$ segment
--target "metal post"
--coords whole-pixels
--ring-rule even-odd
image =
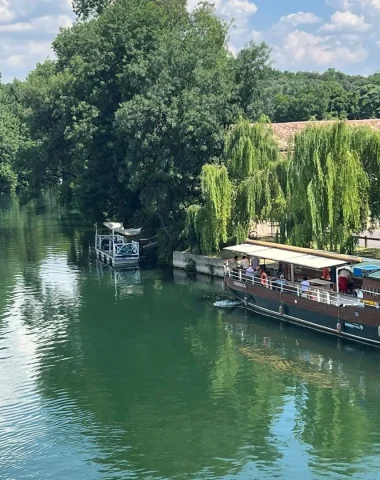
[[[97,223],[95,225],[96,230],[95,233],[95,250],[97,247],[97,245],[98,241],[97,243],[98,238],[98,234]]]
[[[344,266],[338,267],[336,269],[336,282],[337,300],[337,306],[341,305],[340,304],[340,299],[339,282],[339,272],[344,269],[347,269],[348,266],[346,265],[342,265]]]
[[[291,265],[291,282],[293,282],[294,284],[295,280],[294,270],[294,266],[292,263]]]
[[[115,241],[114,230],[112,230],[113,251],[113,255],[112,256],[114,261],[115,259]]]

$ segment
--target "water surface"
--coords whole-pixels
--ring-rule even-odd
[[[192,283],[182,273],[168,274],[152,270],[115,274],[92,258],[87,247],[93,235],[75,219],[60,212],[49,198],[21,208],[16,202],[2,197],[0,208],[1,273],[0,278],[0,474],[1,480],[44,479],[268,479],[378,479],[380,468],[380,355],[378,351],[339,343],[333,338],[308,332],[236,310],[231,312],[216,310],[211,304],[221,292],[220,283],[203,279]]]

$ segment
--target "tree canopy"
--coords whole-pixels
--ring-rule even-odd
[[[307,121],[311,119],[355,119],[380,117],[380,73],[367,77],[349,76],[332,69],[322,74],[311,72],[281,72],[272,67],[269,45],[250,43],[234,57],[228,50],[228,25],[215,15],[214,8],[205,2],[190,14],[183,0],[74,0],[74,9],[79,19],[71,28],[63,29],[52,44],[57,58],[38,65],[24,81],[0,86],[0,192],[17,190],[30,197],[50,188],[58,188],[62,204],[78,209],[90,220],[115,218],[150,229],[164,227],[165,237],[162,242],[168,249],[195,242],[202,251],[214,249],[232,237],[243,238],[252,221],[286,219],[281,231],[297,242],[325,242],[329,225],[318,226],[311,205],[313,197],[322,198],[328,187],[330,157],[320,157],[322,175],[308,147],[331,144],[329,137],[349,144],[342,153],[339,147],[331,147],[335,162],[344,161],[348,175],[360,175],[355,198],[369,197],[356,212],[343,210],[334,221],[347,221],[349,226],[330,244],[337,245],[361,224],[368,208],[375,219],[380,215],[377,134],[362,130],[347,134],[343,127],[341,136],[326,131],[317,134],[310,128],[307,133],[313,141],[303,136],[297,139],[294,157],[281,157],[268,122]],[[308,188],[309,214],[289,207],[291,184],[299,170],[317,174],[313,184],[305,173],[303,188]],[[309,221],[301,240],[296,225],[301,216]],[[324,203],[323,220],[332,218],[329,205]],[[215,237],[211,238],[205,226],[209,222],[215,226]]]

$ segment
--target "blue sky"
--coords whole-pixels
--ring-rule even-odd
[[[380,69],[378,60],[380,52],[380,31],[377,27],[380,21],[380,0],[213,0],[217,13],[228,21],[235,20],[230,32],[230,49],[234,54],[249,41],[267,41],[272,47],[274,65],[282,69],[293,70],[312,70],[323,71],[330,67],[335,67],[348,73],[368,75]],[[34,66],[48,57],[54,58],[51,49],[51,42],[61,27],[69,27],[75,19],[71,7],[71,0],[0,0],[0,71],[5,82],[15,78],[23,79]],[[189,11],[193,8],[198,0],[188,0]]]

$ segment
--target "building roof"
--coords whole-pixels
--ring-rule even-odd
[[[274,136],[280,146],[280,150],[287,150],[289,143],[292,143],[292,138],[293,140],[295,134],[301,131],[309,125],[318,126],[323,126],[335,123],[337,121],[323,121],[301,122],[275,123],[271,124],[274,134]],[[348,125],[353,126],[369,126],[375,130],[380,130],[380,119],[371,119],[367,120],[347,120]]]
[[[224,249],[252,256],[256,256],[259,258],[278,261],[304,267],[319,269],[328,268],[347,264],[347,261],[335,259],[298,252],[290,251],[279,248],[274,244],[269,248],[264,248],[260,246],[249,244],[236,245],[236,246],[227,247]]]

